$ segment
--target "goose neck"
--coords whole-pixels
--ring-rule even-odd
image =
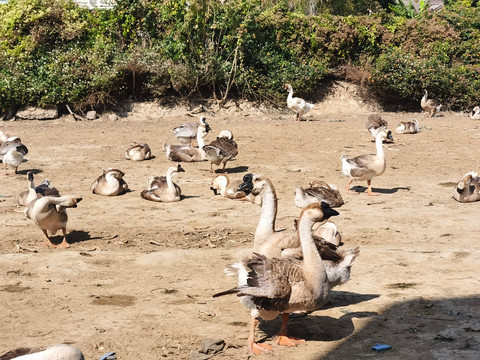
[[[272,234],[275,232],[275,223],[277,212],[277,200],[275,191],[273,186],[265,186],[261,194],[262,200],[261,214],[259,222],[255,234],[255,238],[263,238]]]

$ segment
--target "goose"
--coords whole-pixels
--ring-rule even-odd
[[[173,129],[173,133],[177,140],[180,144],[193,146],[194,141],[197,137],[197,133],[199,125],[204,125],[207,133],[212,130],[206,121],[206,117],[202,116],[199,118],[199,122],[184,123]]]
[[[43,351],[36,351],[36,349],[26,348],[22,348],[16,349],[5,354],[0,357],[0,359],[5,360],[15,359],[16,360],[84,360],[84,356],[81,350],[77,348],[70,345],[64,344],[59,344],[50,347]]]
[[[151,153],[151,149],[148,144],[141,142],[142,143],[132,145],[127,149],[125,153],[125,157],[127,160],[140,161],[147,160],[153,158],[152,154]]]
[[[314,203],[307,206],[302,212],[299,218],[298,238],[300,238],[303,260],[272,258],[256,253],[250,258],[229,266],[224,270],[228,275],[238,275],[238,286],[233,288],[213,295],[213,298],[229,294],[236,294],[251,313],[251,324],[247,344],[249,351],[255,354],[259,354],[272,351],[272,346],[255,342],[255,332],[259,317],[265,320],[272,320],[282,313],[282,322],[276,343],[280,345],[295,346],[304,342],[306,340],[288,337],[287,328],[290,313],[298,311],[311,311],[319,309],[328,301],[331,288],[327,274],[326,269],[314,243],[311,230],[313,224],[338,213],[325,203]],[[350,270],[337,277],[335,285],[349,280]]]
[[[98,177],[91,185],[91,191],[96,194],[106,196],[115,196],[123,194],[128,190],[128,186],[123,177],[125,175],[121,170],[109,168],[108,170],[103,169],[103,174]]]
[[[295,187],[295,197],[294,199],[296,207],[303,208],[309,204],[315,202],[319,202],[323,201],[327,203],[332,207],[339,207],[344,203],[341,195],[337,188],[333,185],[330,185],[322,181],[316,180],[310,184],[310,188],[304,188],[299,185]]]
[[[287,84],[284,85],[284,89],[288,91],[287,104],[288,108],[296,113],[296,121],[300,121],[302,115],[308,113],[314,106],[314,104],[309,103],[304,100],[304,99],[296,97],[293,97],[293,89],[291,85],[287,83]]]
[[[480,108],[479,106],[475,106],[472,111],[471,111],[469,115],[470,119],[475,120],[480,120]]]
[[[179,186],[172,181],[172,176],[179,172],[186,172],[179,163],[177,165],[169,167],[167,171],[166,176],[155,177],[151,176],[148,181],[148,189],[141,192],[141,197],[147,200],[159,202],[175,202],[181,200],[181,190]]]
[[[414,134],[419,132],[419,126],[418,121],[419,120],[415,119],[411,122],[400,122],[395,131],[396,134]]]
[[[219,135],[216,140],[215,140],[209,144],[202,147],[203,151],[205,151],[205,156],[208,161],[210,161],[210,171],[214,172],[213,168],[213,164],[217,165],[223,164],[222,172],[225,173],[225,168],[227,162],[235,157],[238,153],[238,147],[237,143],[233,139],[233,134],[227,130],[223,130]]]
[[[215,195],[221,194],[220,195],[229,199],[237,199],[255,202],[255,198],[252,194],[248,194],[244,191],[238,190],[238,188],[241,184],[242,180],[231,181],[227,174],[223,174],[215,177],[212,181],[210,188]]]
[[[261,198],[261,213],[254,237],[254,252],[273,258],[301,257],[301,251],[298,233],[295,229],[281,230],[276,230],[275,226],[278,204],[275,189],[270,179],[261,175],[248,173],[243,178],[243,182],[237,189],[250,192],[253,195]],[[335,239],[326,237],[324,240],[329,243],[336,243]],[[333,232],[325,230],[324,235],[336,236]],[[318,233],[322,233],[322,229],[317,229]],[[320,227],[323,228],[323,223]]]
[[[459,202],[472,202],[480,200],[480,178],[476,172],[470,172],[465,174],[461,180],[456,185],[453,190],[453,198]]]
[[[351,159],[344,155],[341,156],[342,166],[342,173],[350,179],[345,189],[350,194],[359,194],[356,192],[351,190],[350,187],[353,181],[367,181],[368,187],[366,191],[367,195],[380,195],[372,191],[371,186],[371,182],[372,178],[383,174],[386,168],[386,162],[385,153],[383,149],[383,140],[388,139],[392,141],[391,131],[382,130],[377,134],[376,141],[376,146],[377,154],[371,154],[361,155]]]
[[[27,174],[27,178],[29,182],[29,189],[21,192],[17,198],[17,202],[19,206],[28,206],[29,202],[38,197],[49,196],[60,196],[59,191],[55,188],[50,187],[50,182],[48,179],[44,179],[40,185],[35,186],[34,181],[34,177],[33,172],[29,171]]]
[[[166,152],[166,156],[168,160],[180,162],[196,162],[205,161],[206,159],[205,151],[202,149],[205,144],[204,139],[207,134],[207,128],[205,124],[199,124],[197,134],[197,141],[199,148],[188,145],[171,145],[166,142],[164,144],[164,148]]]
[[[77,203],[81,201],[82,198],[71,196],[62,196],[58,197],[52,196],[47,196],[43,197],[38,197],[32,200],[25,209],[26,216],[34,222],[43,232],[47,238],[48,242],[45,242],[46,246],[63,248],[70,247],[66,239],[66,226],[68,218],[65,208],[73,207],[73,208],[77,207]],[[52,243],[48,235],[48,231],[53,235],[61,228],[63,235],[63,240],[61,244],[57,245]]]
[[[437,100],[432,99],[428,99],[428,94],[427,90],[424,90],[424,95],[421,100],[421,108],[431,115],[428,117],[433,117],[436,112],[439,112],[442,106]]]
[[[388,122],[382,118],[379,114],[373,114],[369,115],[366,123],[366,127],[372,135],[374,139],[378,133],[379,132],[383,130],[387,130],[388,124]]]
[[[20,137],[12,136],[14,137],[9,137],[1,143],[0,148],[0,156],[2,156],[2,160],[4,169],[4,172],[7,176],[7,166],[11,166],[15,169],[14,173],[17,174],[18,167],[23,161],[24,157],[28,152],[28,148],[22,144]]]

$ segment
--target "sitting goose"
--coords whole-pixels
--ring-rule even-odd
[[[35,198],[30,202],[25,210],[25,215],[36,223],[46,236],[48,241],[44,243],[51,247],[59,247],[64,248],[69,246],[66,239],[66,226],[68,218],[65,208],[73,207],[77,207],[77,203],[83,199],[72,196],[61,196],[59,197],[49,196]],[[57,245],[53,244],[48,235],[48,231],[53,235],[61,228],[63,235],[63,240],[61,244]]]
[[[383,174],[386,168],[386,160],[385,153],[383,149],[383,140],[387,138],[392,141],[391,131],[382,130],[377,134],[376,141],[376,146],[377,154],[371,154],[361,155],[354,158],[350,159],[345,155],[341,155],[342,167],[342,173],[347,177],[349,177],[349,182],[345,188],[348,193],[357,195],[357,192],[350,190],[350,186],[354,180],[359,181],[367,181],[368,187],[366,191],[367,195],[379,195],[379,193],[374,193],[371,188],[371,182],[372,178]]]
[[[469,115],[470,119],[475,120],[480,120],[480,108],[479,106],[475,106],[472,111],[471,111]]]
[[[231,199],[235,199],[244,200],[248,201],[255,202],[255,198],[252,194],[248,194],[244,191],[238,190],[238,188],[242,182],[241,180],[231,181],[227,174],[223,174],[215,177],[212,181],[210,188],[214,193],[216,195],[220,194],[222,196]]]
[[[204,139],[208,133],[206,125],[201,123],[198,127],[197,136],[197,141],[199,148],[187,145],[171,145],[166,142],[164,143],[164,147],[166,151],[166,156],[168,160],[180,162],[197,162],[206,160],[205,153],[206,152],[202,149],[205,144]]]
[[[141,142],[142,143],[132,145],[127,149],[125,153],[125,157],[127,160],[140,161],[147,160],[153,158],[152,153],[151,155],[151,150],[148,144]]]
[[[372,135],[374,139],[378,133],[379,132],[383,130],[389,130],[387,129],[388,125],[388,122],[382,118],[379,114],[372,114],[370,115],[369,115],[366,123],[366,127]]]
[[[60,196],[58,189],[50,187],[50,182],[48,179],[44,179],[40,185],[35,186],[34,181],[34,176],[32,171],[27,172],[27,176],[29,183],[29,189],[21,192],[17,198],[17,202],[19,206],[26,206],[34,199],[38,197],[49,196]]]
[[[318,180],[311,183],[309,188],[304,188],[301,186],[296,186],[295,191],[295,205],[300,208],[303,208],[308,205],[314,202],[325,202],[332,207],[339,207],[344,203],[341,195],[337,188],[333,185],[329,185],[323,181],[318,181]]]
[[[300,121],[302,115],[308,113],[314,106],[314,104],[309,103],[304,100],[304,99],[296,97],[293,97],[293,89],[291,85],[287,83],[287,84],[284,85],[284,89],[288,91],[287,102],[287,106],[288,108],[296,113],[296,121]]]
[[[148,181],[148,189],[141,192],[141,197],[147,200],[155,201],[160,202],[175,202],[181,200],[181,190],[179,186],[172,181],[172,176],[179,172],[185,172],[185,170],[178,164],[168,168],[166,176],[155,177],[151,176]]]
[[[0,146],[0,155],[2,158],[4,168],[4,172],[7,176],[7,166],[11,166],[15,169],[14,173],[17,174],[18,166],[23,162],[24,156],[29,152],[26,146],[22,144],[20,137],[13,136],[2,142]]]
[[[303,260],[272,258],[256,253],[250,258],[234,264],[225,269],[226,274],[238,276],[238,286],[229,290],[215,294],[214,297],[230,294],[237,294],[242,302],[251,311],[251,324],[247,344],[249,351],[255,354],[259,354],[272,351],[272,346],[255,342],[255,331],[259,317],[265,320],[272,320],[280,314],[283,316],[282,323],[276,343],[280,345],[295,346],[306,340],[287,337],[287,326],[290,313],[298,311],[312,311],[321,308],[328,300],[331,288],[349,280],[351,266],[355,260],[356,255],[350,256],[350,263],[347,270],[330,281],[327,275],[326,268],[317,250],[312,236],[311,229],[313,224],[338,213],[326,204],[313,203],[304,208],[298,220],[299,225],[298,234],[301,244]]]
[[[480,200],[480,178],[476,172],[470,172],[465,174],[461,180],[456,185],[453,190],[453,195],[454,199],[460,202],[472,202]]]
[[[103,174],[98,177],[91,185],[91,191],[96,194],[106,196],[115,196],[123,194],[128,190],[128,186],[123,177],[125,175],[121,170],[109,168],[108,170],[103,169]]]
[[[406,122],[402,121],[397,127],[395,131],[396,134],[415,134],[419,132],[419,127],[418,120],[414,118],[413,122]]]
[[[5,360],[73,360],[84,360],[84,356],[81,350],[77,348],[70,345],[64,344],[58,344],[50,347],[43,351],[37,351],[37,349],[26,348],[22,348],[16,349],[5,354],[0,357],[0,359]]]
[[[428,117],[433,117],[436,112],[439,112],[442,106],[437,100],[432,99],[428,99],[428,94],[427,90],[424,90],[424,95],[421,100],[421,108],[431,115]]]
[[[216,140],[207,145],[202,148],[205,152],[205,156],[207,160],[211,162],[211,167],[210,171],[214,172],[213,168],[213,164],[217,165],[223,164],[222,172],[225,172],[226,163],[230,160],[234,158],[238,153],[238,146],[233,139],[233,134],[227,130],[223,130],[219,135]]]
[[[206,121],[206,117],[202,116],[199,118],[199,122],[184,123],[173,129],[173,133],[179,143],[185,145],[189,145],[193,147],[194,140],[197,138],[197,134],[199,125],[205,126],[207,134],[211,129]]]
[[[264,176],[252,174],[246,174],[243,178],[243,182],[237,189],[251,192],[252,194],[261,198],[261,213],[254,237],[254,252],[264,255],[270,258],[277,257],[277,258],[298,257],[302,257],[298,233],[296,229],[280,230],[276,230],[275,226],[278,204],[275,189],[271,180]],[[324,240],[318,239],[317,243],[321,249],[324,242],[334,244],[340,242],[335,239],[336,235],[333,231],[324,229],[326,224],[322,224],[315,232],[319,234],[325,235]]]

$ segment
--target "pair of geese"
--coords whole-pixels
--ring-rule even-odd
[[[215,140],[206,145],[204,139],[210,130],[210,127],[206,121],[205,117],[201,116],[198,123],[185,123],[174,129],[174,135],[182,145],[172,145],[168,143],[164,143],[164,148],[166,152],[166,156],[168,160],[179,162],[198,162],[208,160],[210,163],[210,171],[214,173],[213,166],[223,164],[222,172],[225,172],[226,163],[238,155],[238,145],[233,139],[232,131],[226,130],[221,131]],[[193,146],[193,139],[197,139],[198,147]],[[191,143],[188,145],[184,143]]]
[[[8,175],[7,167],[14,167],[14,173],[17,174],[18,169],[19,165],[23,162],[25,156],[28,152],[28,148],[22,143],[20,138],[16,136],[9,137],[0,130],[0,157],[2,161],[5,175]]]
[[[305,341],[287,336],[287,326],[290,312],[318,310],[327,302],[332,288],[349,280],[352,266],[359,254],[359,248],[342,251],[331,250],[336,247],[333,243],[339,244],[339,235],[333,223],[327,223],[319,227],[313,232],[312,228],[316,222],[324,222],[339,213],[324,202],[317,202],[309,204],[304,208],[298,220],[296,229],[276,230],[275,225],[278,204],[274,187],[270,179],[260,175],[246,174],[238,190],[261,197],[261,215],[255,232],[253,256],[225,268],[226,274],[238,276],[238,285],[231,289],[215,294],[214,297],[230,294],[238,294],[242,303],[251,311],[251,321],[247,345],[250,352],[257,354],[273,351],[271,345],[255,342],[255,332],[259,319],[272,320],[282,313],[282,323],[276,343],[281,345],[294,346]]]

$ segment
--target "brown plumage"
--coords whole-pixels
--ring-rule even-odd
[[[217,139],[202,148],[205,152],[205,156],[207,160],[211,162],[211,167],[210,171],[213,172],[213,164],[217,165],[223,164],[222,172],[225,172],[226,163],[230,160],[234,158],[238,153],[238,147],[236,143],[233,139],[233,135],[229,132],[229,137],[217,137]]]
[[[179,164],[170,167],[167,171],[166,176],[155,177],[151,176],[148,181],[148,189],[143,191],[140,195],[143,198],[147,200],[159,202],[173,202],[181,200],[181,190],[179,186],[172,181],[172,176],[177,173],[186,171]]]
[[[91,185],[91,191],[96,194],[106,196],[115,196],[123,194],[128,190],[128,186],[123,177],[125,175],[122,171],[118,169],[111,169],[103,170],[103,174],[98,177]]]
[[[371,114],[370,116],[369,114],[367,121],[365,125],[374,138],[376,138],[376,136],[379,132],[383,130],[387,130],[388,124],[388,122],[382,118],[379,114]]]
[[[297,186],[295,189],[295,196],[294,200],[297,207],[302,208],[314,202],[321,202],[323,201],[327,203],[332,207],[340,207],[344,202],[342,197],[339,191],[323,181],[316,180],[310,184],[310,188],[304,188],[301,186]]]
[[[153,157],[151,153],[151,149],[148,144],[141,142],[143,143],[135,144],[133,145],[128,148],[125,153],[125,157],[127,160],[140,161],[151,159]]]
[[[23,161],[24,157],[28,152],[28,148],[24,145],[22,143],[20,138],[15,136],[11,137],[5,139],[6,134],[5,136],[2,131],[2,139],[6,141],[3,141],[0,145],[0,157],[1,157],[4,169],[4,172],[7,176],[7,166],[13,167],[15,169],[13,173],[17,174],[18,167]]]
[[[50,182],[48,179],[44,179],[40,185],[35,186],[34,181],[34,177],[33,172],[29,171],[27,174],[27,178],[29,182],[29,189],[21,192],[17,198],[17,202],[19,206],[27,206],[30,201],[37,197],[50,196],[56,196],[56,197],[60,196],[58,190],[54,187],[50,187]]]
[[[419,120],[415,119],[411,122],[403,122],[405,121],[400,122],[395,131],[396,134],[414,134],[419,132],[419,128],[418,121]]]
[[[429,113],[429,117],[432,117],[441,109],[442,105],[436,100],[432,99],[428,99],[428,94],[427,90],[424,90],[424,95],[421,100],[421,105],[422,109]]]
[[[454,199],[460,202],[474,202],[480,200],[480,178],[476,172],[470,172],[465,174],[461,180],[457,184],[453,189],[453,195]]]

